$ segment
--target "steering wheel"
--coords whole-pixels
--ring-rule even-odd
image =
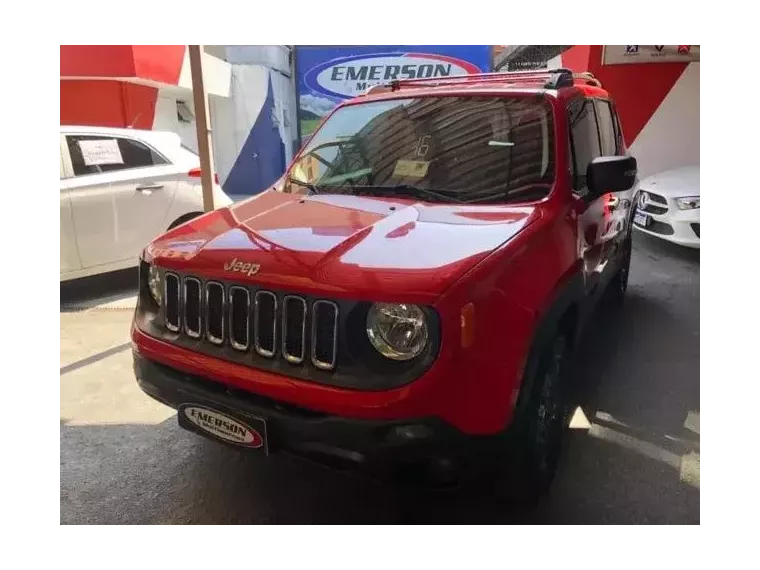
[[[332,141],[318,145],[302,154],[299,160],[312,155],[315,159],[326,167],[326,171],[323,177],[325,177],[336,170],[336,166],[335,161],[330,161],[318,154],[317,151],[326,148],[337,146],[341,147],[346,145],[347,141]],[[367,172],[358,176],[367,176],[367,183],[371,185],[374,177],[372,172]],[[353,178],[347,177],[349,183],[353,184]],[[366,158],[361,151],[359,151],[366,162],[368,162]]]

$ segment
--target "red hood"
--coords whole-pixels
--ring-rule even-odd
[[[512,238],[539,215],[534,206],[476,206],[424,204],[411,201],[339,195],[304,196],[268,191],[254,198],[208,214],[175,229],[155,240],[147,249],[147,254],[165,267],[198,273],[211,278],[246,280],[267,286],[315,294],[342,295],[379,300],[435,298],[464,273],[500,245]],[[260,271],[251,277],[225,271],[223,266],[235,258],[246,263],[260,264]]]

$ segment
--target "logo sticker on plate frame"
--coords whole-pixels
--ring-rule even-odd
[[[243,422],[217,410],[212,409],[202,405],[192,404],[182,404],[178,410],[178,419],[181,426],[233,445],[250,449],[256,449],[265,448],[266,427],[263,420],[258,420],[262,427],[260,431]]]

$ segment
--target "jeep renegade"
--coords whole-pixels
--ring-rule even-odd
[[[136,379],[146,394],[177,409],[180,426],[232,446],[267,454],[284,451],[382,476],[409,470],[458,479],[485,474],[512,498],[531,500],[548,490],[556,468],[566,418],[563,392],[569,358],[590,315],[605,291],[619,302],[626,290],[630,260],[632,206],[637,179],[636,160],[627,153],[613,101],[592,75],[561,70],[391,81],[336,107],[272,188],[248,200],[206,214],[169,231],[148,245],[141,256],[139,298],[131,331]]]

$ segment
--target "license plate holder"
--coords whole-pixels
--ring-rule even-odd
[[[246,414],[230,412],[222,408],[201,403],[189,402],[179,405],[177,417],[180,427],[198,434],[243,450],[264,452],[267,456],[269,453],[266,420]]]
[[[635,224],[643,227],[647,227],[651,222],[651,216],[643,212],[637,211],[634,216],[634,220],[633,220]]]

